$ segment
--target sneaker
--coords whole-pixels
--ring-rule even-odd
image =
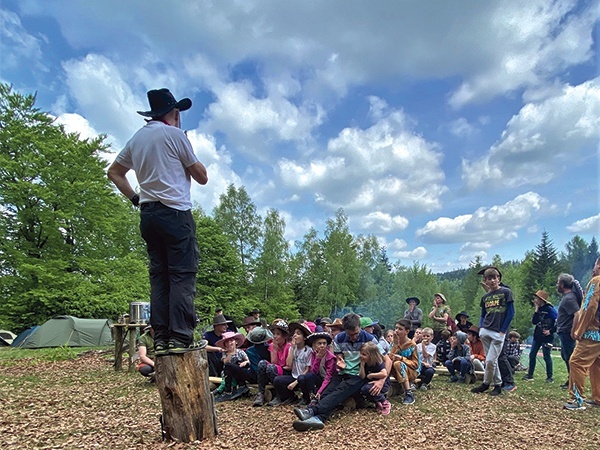
[[[559,387],[564,390],[568,389],[569,387],[569,383],[568,381],[566,382],[565,383],[560,385]]]
[[[295,415],[302,421],[304,421],[314,416],[313,410],[310,408],[299,408],[295,407],[294,410]]]
[[[429,387],[429,384],[422,384],[419,389],[419,390],[423,391],[427,391]]]
[[[388,400],[386,400],[380,403],[381,408],[379,412],[383,415],[387,415],[390,413],[392,405],[391,404]],[[414,403],[414,399],[413,397],[413,401]]]
[[[375,409],[379,412],[380,412],[382,408],[382,403],[384,402],[375,402]]]
[[[472,394],[473,393],[482,393],[488,390],[490,385],[483,383],[479,386],[471,389]]]
[[[198,341],[194,341],[189,344],[185,344],[180,341],[176,340],[170,340],[168,346],[168,354],[182,354],[191,351],[199,350],[205,348],[209,341],[204,340]]]
[[[234,400],[243,396],[244,396],[250,392],[250,389],[245,385],[243,385],[234,390],[232,395],[231,400]]]
[[[403,401],[403,404],[409,405],[415,403],[415,399],[413,394],[411,391],[407,391],[405,395],[405,397]]]
[[[549,377],[550,378],[546,378],[545,382],[548,383],[552,383],[554,382],[553,378]]]
[[[493,389],[489,394],[489,395],[493,396],[497,396],[501,394],[502,390],[500,386],[501,385],[495,385]]]
[[[450,383],[454,383],[459,381],[459,380],[458,376],[454,375],[452,375],[448,381]]]
[[[527,374],[521,378],[525,381],[532,381],[534,379],[532,375]]]
[[[600,407],[600,402],[597,402],[592,399],[586,399],[584,404],[595,407]]]
[[[232,400],[233,392],[223,392],[225,393],[216,396],[215,398],[215,402],[218,403]]]
[[[254,401],[252,405],[254,407],[258,407],[263,406],[265,402],[264,393],[260,392],[256,395],[256,396]]]
[[[155,352],[155,356],[163,356],[168,354],[168,343],[164,341],[156,341],[154,345]]]
[[[575,411],[573,410],[585,410],[586,408],[586,406],[577,402],[572,400],[564,404],[564,409]]]
[[[517,386],[513,384],[507,384],[503,386],[502,389],[508,392],[512,392],[516,390],[517,390]]]
[[[307,431],[313,429],[320,430],[324,428],[324,423],[317,417],[308,417],[306,420],[297,420],[293,422],[293,428],[297,431]]]
[[[466,377],[458,376],[457,382],[460,383],[466,383]]]
[[[417,389],[417,388],[416,384],[412,383],[410,385],[410,390],[412,390],[413,391]]]
[[[283,403],[281,399],[277,396],[275,396],[271,401],[267,403],[267,406],[276,407],[274,406],[279,406]]]

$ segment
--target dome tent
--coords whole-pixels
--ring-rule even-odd
[[[110,328],[110,322],[106,319],[82,319],[71,316],[62,315],[53,317],[38,328],[22,343],[21,348],[43,348],[64,346],[75,347],[98,346],[104,346],[111,345],[113,341]]]

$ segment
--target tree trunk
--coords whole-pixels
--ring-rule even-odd
[[[214,409],[213,400],[209,387],[209,380],[208,363],[205,350],[197,350],[178,355],[167,355],[156,358],[156,382],[161,400],[162,410],[163,439],[190,442],[212,438],[218,433],[217,428],[216,414]]]

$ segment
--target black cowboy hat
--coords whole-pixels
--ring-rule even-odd
[[[468,319],[470,317],[468,313],[464,310],[456,314],[455,319],[455,320],[459,320],[459,316],[464,316]]]
[[[147,95],[151,110],[149,111],[136,111],[141,115],[147,117],[156,118],[161,117],[168,113],[175,108],[176,108],[180,111],[188,110],[192,105],[190,98],[185,98],[179,101],[176,100],[171,92],[165,88],[148,91]]]
[[[420,304],[420,299],[416,297],[410,297],[405,300],[407,304],[411,301],[415,301],[417,306],[418,305]]]
[[[313,343],[318,339],[326,339],[328,345],[332,344],[332,337],[329,333],[325,332],[316,332],[309,335],[306,341],[307,346],[312,346]]]

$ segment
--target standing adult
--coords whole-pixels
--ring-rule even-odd
[[[434,332],[434,338],[433,342],[436,343],[440,340],[441,332],[444,330],[448,329],[448,320],[450,313],[450,308],[446,304],[446,299],[444,295],[440,293],[436,293],[434,297],[434,302],[432,310],[429,314],[429,317],[432,321],[432,328]]]
[[[223,369],[222,352],[223,348],[216,345],[217,342],[221,340],[224,333],[228,330],[228,326],[231,321],[227,320],[222,314],[214,316],[213,321],[213,330],[205,332],[203,337],[207,342],[206,349],[209,368],[209,376],[220,377]]]
[[[554,334],[556,327],[557,310],[547,301],[549,296],[546,291],[540,290],[533,294],[534,299],[535,311],[532,318],[532,324],[535,326],[532,345],[530,351],[528,372],[523,378],[523,380],[533,380],[533,376],[535,369],[538,349],[542,348],[543,355],[546,366],[546,383],[553,383],[553,364],[551,354],[552,344],[554,340]]]
[[[414,335],[416,329],[421,327],[423,316],[423,312],[418,306],[420,303],[420,299],[417,297],[410,297],[405,300],[408,306],[404,314],[404,318],[410,321],[411,326],[408,338],[412,339]]]
[[[154,347],[157,356],[169,353],[182,353],[190,349],[201,348],[205,343],[193,345],[193,331],[197,323],[193,300],[195,296],[196,276],[198,268],[198,250],[195,224],[191,211],[192,206],[190,192],[192,178],[201,185],[205,185],[208,180],[206,168],[197,158],[186,135],[180,128],[181,123],[180,112],[189,109],[193,103],[188,97],[177,102],[169,90],[164,88],[147,92],[150,111],[138,111],[142,116],[149,117],[148,123],[130,139],[109,168],[107,176],[130,201],[141,209],[140,229],[143,238],[146,242],[149,260],[151,315],[150,321],[155,333]],[[135,171],[140,189],[138,196],[125,176],[131,170]]]
[[[577,343],[570,360],[569,390],[572,399],[563,406],[567,409],[572,410],[585,409],[586,404],[600,406],[600,257],[595,263],[592,273],[593,277],[588,284],[585,296],[579,312],[575,318],[572,330],[572,337]],[[592,399],[585,400],[585,380],[589,373]]]
[[[578,299],[575,289],[575,278],[569,274],[563,273],[559,275],[557,282],[557,292],[562,295],[558,308],[558,315],[556,323],[557,333],[561,343],[561,357],[566,365],[568,373],[570,373],[570,368],[569,361],[575,347],[576,341],[571,338],[571,333],[575,314],[579,311],[581,301]],[[568,381],[559,387],[564,389],[568,389],[569,383]]]

